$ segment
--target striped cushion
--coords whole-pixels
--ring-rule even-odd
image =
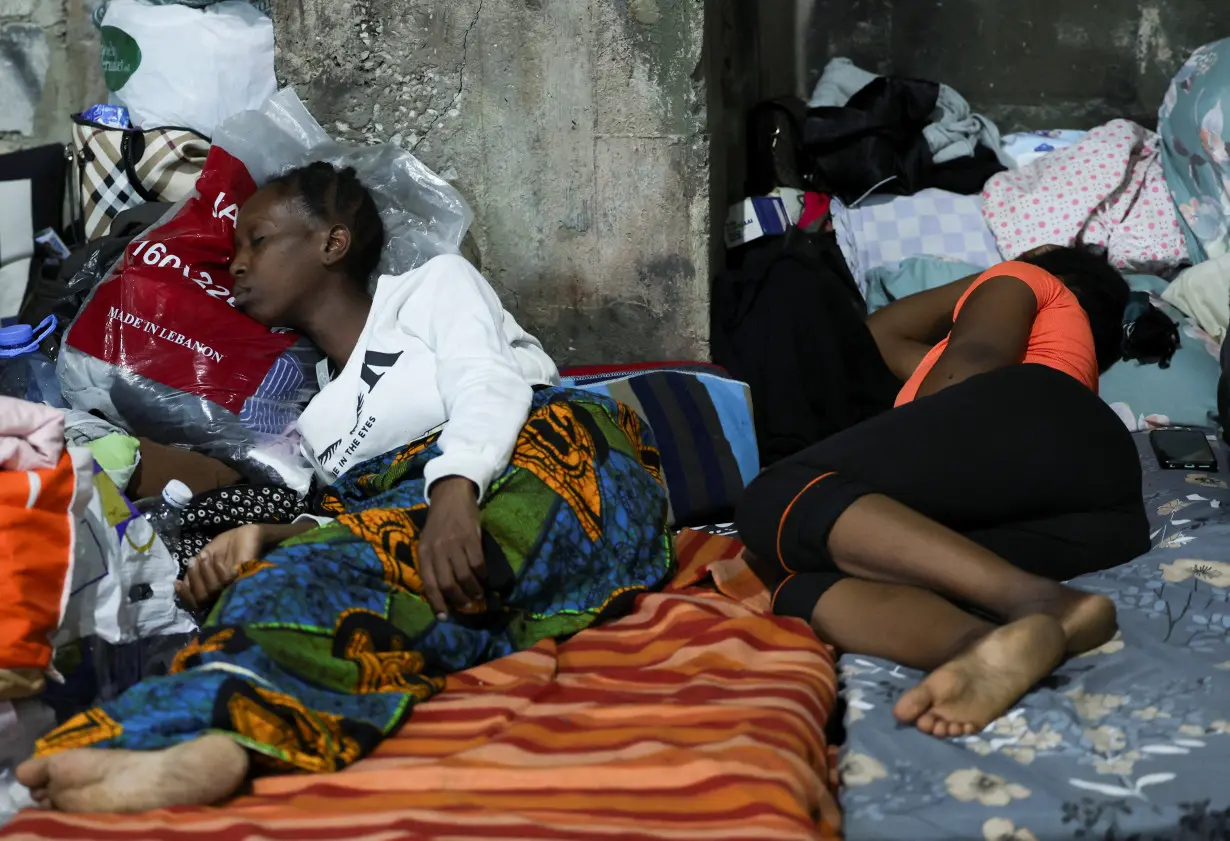
[[[607,365],[575,366],[561,370],[562,385],[579,388],[608,381],[656,371],[676,371],[690,373],[705,373],[720,377],[727,377],[728,373],[723,367],[713,363],[690,361],[675,361],[671,362],[650,362]]]
[[[660,452],[671,505],[672,524],[681,527],[729,522],[743,489],[759,472],[759,457],[755,437],[750,390],[742,382],[706,373],[690,373],[677,370],[655,370],[609,381],[575,383],[578,388],[604,394],[634,409],[652,427]]]
[[[767,614],[769,595],[740,559],[742,546],[726,538],[685,531],[677,540],[680,574],[664,592],[641,596],[629,616],[558,643],[547,639],[528,650],[450,677],[444,692],[415,709],[407,724],[365,759],[340,774],[258,775],[250,792],[218,808],[181,808],[138,815],[68,814],[31,808],[0,831],[0,838],[90,841],[201,841],[207,839],[314,839],[318,841],[482,841],[540,839],[567,841],[817,841],[839,838],[840,812],[830,787],[831,758],[824,732],[835,707],[836,679],[832,654],[802,621]]]

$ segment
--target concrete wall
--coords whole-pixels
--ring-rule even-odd
[[[702,45],[704,30],[704,0],[323,0],[274,0],[280,81],[294,85],[317,118],[339,139],[398,142],[457,185],[477,212],[470,251],[507,305],[561,363],[664,358],[704,358],[707,352],[710,221],[710,174]]]
[[[932,79],[950,84],[1006,129],[1054,127],[1088,128],[1122,115],[1151,126],[1170,78],[1195,47],[1230,35],[1230,3],[1207,0],[1095,0],[1091,2],[996,0],[758,0],[762,15],[787,22],[787,32],[799,33],[793,48],[767,55],[766,76],[775,93],[808,92],[829,57],[844,55],[874,71]]]
[[[280,82],[294,85],[322,124],[339,140],[400,143],[455,183],[473,205],[477,216],[468,248],[508,305],[561,362],[704,357],[707,353],[710,248],[709,145],[703,60],[705,0],[312,0],[273,0]],[[68,140],[69,114],[106,96],[99,76],[97,34],[87,18],[96,0],[0,0],[0,151]]]
[[[98,46],[96,30],[88,23],[89,0],[0,0],[0,153],[53,142],[66,143],[69,139],[69,114],[97,101],[105,101],[105,92],[98,67]]]

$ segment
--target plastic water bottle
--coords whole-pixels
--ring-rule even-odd
[[[45,403],[58,408],[65,408],[54,364],[39,351],[39,345],[56,327],[55,316],[50,316],[35,328],[21,323],[0,329],[0,394],[37,403]]]
[[[160,497],[137,501],[136,506],[167,548],[173,557],[178,559],[178,550],[183,522],[183,511],[191,501],[193,494],[190,488],[184,483],[178,480],[170,480],[164,488]]]

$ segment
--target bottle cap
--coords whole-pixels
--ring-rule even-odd
[[[31,326],[24,324],[16,324],[11,326],[0,328],[0,357],[16,357],[30,352],[36,347],[33,341],[34,331]]]
[[[172,480],[167,483],[162,492],[162,498],[169,504],[177,508],[184,508],[192,501],[193,493],[189,487],[181,481],[177,480]]]

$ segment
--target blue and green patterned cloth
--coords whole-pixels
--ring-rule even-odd
[[[486,597],[471,610],[438,619],[422,595],[417,545],[428,515],[423,467],[440,453],[436,434],[353,468],[315,503],[316,512],[336,518],[241,567],[238,579],[222,595],[196,639],[178,654],[168,676],[145,679],[117,697],[74,717],[38,743],[39,755],[81,747],[147,750],[168,747],[211,732],[226,733],[248,748],[266,767],[321,772],[338,770],[367,754],[421,702],[442,689],[446,675],[522,650],[545,638],[572,634],[626,610],[637,595],[665,584],[674,569],[673,539],[666,523],[667,499],[652,433],[633,410],[608,398],[563,387],[538,390],[508,467],[489,487],[481,508]]]
[[[1230,133],[1226,130],[1230,122],[1230,37],[1204,46],[1195,51],[1173,80],[1159,112],[1159,130],[1163,143],[1163,162],[1165,178],[1182,220],[1192,264],[1230,253]]]

